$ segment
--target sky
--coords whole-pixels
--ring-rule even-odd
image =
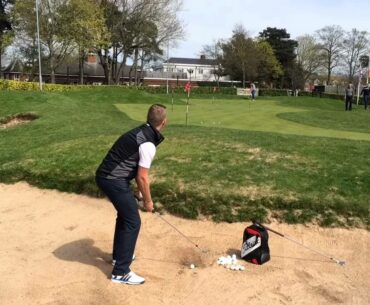
[[[304,34],[313,34],[317,30],[329,25],[338,25],[348,32],[353,28],[370,32],[370,0],[305,0],[199,0],[183,0],[183,7],[178,16],[185,25],[185,38],[177,43],[177,47],[171,47],[169,51],[169,57],[182,57],[195,58],[199,57],[203,46],[221,38],[226,39],[232,37],[232,31],[236,24],[242,24],[251,37],[256,37],[262,31],[268,27],[285,28],[293,39]]]

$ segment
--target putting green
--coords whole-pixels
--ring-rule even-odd
[[[190,101],[188,116],[188,124],[191,125],[207,127],[216,127],[247,130],[270,132],[318,137],[342,138],[345,139],[370,141],[370,133],[365,133],[339,130],[316,127],[286,120],[278,117],[277,115],[283,113],[301,112],[310,110],[299,108],[287,107],[276,101],[259,100],[255,102],[251,102],[244,100],[217,100],[214,102],[207,100],[196,99]],[[145,121],[148,104],[114,104],[118,109],[126,114],[134,120],[141,121]],[[185,124],[186,120],[186,104],[185,100],[183,105],[174,105],[172,111],[172,105],[167,105],[168,111],[169,124]]]

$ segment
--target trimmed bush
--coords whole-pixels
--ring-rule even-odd
[[[144,87],[128,86],[106,85],[75,85],[53,84],[43,84],[43,91],[48,92],[64,92],[80,90],[85,89],[100,88],[104,87],[119,88],[126,90],[144,90]],[[35,82],[27,82],[8,80],[0,79],[0,90],[17,91],[39,91],[39,83]]]

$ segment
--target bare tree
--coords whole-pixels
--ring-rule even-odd
[[[47,60],[51,76],[50,81],[55,84],[55,71],[63,62],[66,57],[73,52],[74,45],[68,25],[71,22],[70,15],[62,13],[62,8],[69,4],[67,0],[41,0],[39,5],[40,27],[40,36],[42,45],[48,60]],[[32,40],[35,35],[35,17],[34,10],[35,0],[23,0],[15,2],[15,22],[18,30],[29,36]]]
[[[323,54],[320,50],[320,46],[313,35],[304,35],[296,38],[298,42],[297,53],[297,63],[302,67],[303,71],[303,77],[305,82],[315,73],[316,73],[321,66],[323,66]]]
[[[100,61],[104,69],[108,83],[114,82],[118,83],[123,70],[126,65],[127,58],[132,57],[134,67],[138,66],[139,50],[147,50],[152,47],[152,52],[159,51],[161,46],[167,45],[168,41],[175,41],[183,36],[183,27],[178,18],[177,14],[181,7],[181,1],[175,0],[163,0],[159,1],[139,0],[101,0],[102,7],[105,11],[105,16],[108,29],[111,34],[112,40],[110,45],[103,49],[98,50]],[[110,52],[111,48],[114,51]]]
[[[344,63],[345,61],[346,72],[348,76],[348,80],[351,82],[353,81],[355,73],[357,72],[360,66],[359,61],[360,55],[364,55],[368,52],[369,36],[368,32],[364,31],[359,31],[356,29],[352,29],[351,31],[346,33],[343,43]]]
[[[329,84],[331,80],[331,76],[334,69],[340,65],[342,59],[343,49],[343,44],[344,30],[339,26],[334,25],[330,26],[327,26],[315,32],[319,41],[320,48],[323,53],[325,59],[323,65],[327,72],[327,83]]]
[[[212,60],[212,67],[213,65],[212,74],[213,74],[218,87],[219,87],[219,83],[220,77],[224,75],[224,69],[222,65],[223,56],[222,43],[224,43],[220,40],[216,41],[212,42],[214,43],[208,45],[204,45],[201,53],[206,56],[206,58]]]
[[[11,43],[13,35],[13,31],[10,16],[11,15],[10,10],[13,6],[14,2],[14,0],[0,0],[0,78],[2,78],[3,77],[2,72],[2,64],[1,57],[3,54],[5,50]]]

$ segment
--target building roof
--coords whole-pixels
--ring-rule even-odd
[[[184,58],[176,57],[172,57],[167,61],[164,63],[179,64],[198,65],[214,65],[214,60],[210,59],[207,59],[203,57],[199,58]]]

